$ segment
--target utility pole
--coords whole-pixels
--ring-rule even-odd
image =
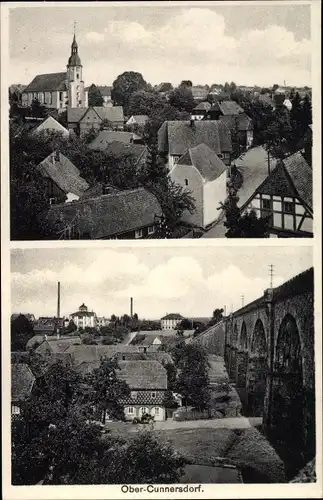
[[[274,270],[274,265],[270,264],[269,267],[270,284],[270,288],[273,288],[273,284]]]
[[[241,295],[242,307],[244,307],[244,295]]]

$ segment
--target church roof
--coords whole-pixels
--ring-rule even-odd
[[[66,72],[61,72],[59,73],[53,73],[37,75],[32,81],[24,90],[24,92],[59,91],[67,91],[66,81],[67,77]]]

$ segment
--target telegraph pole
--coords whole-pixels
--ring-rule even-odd
[[[274,270],[274,265],[272,264],[270,264],[269,267],[270,284],[270,288],[273,288],[273,284]]]
[[[242,308],[243,306],[244,308],[244,295],[241,295]]]

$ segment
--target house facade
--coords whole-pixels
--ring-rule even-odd
[[[227,126],[219,120],[192,120],[188,121],[165,121],[158,132],[158,153],[164,157],[170,171],[188,149],[193,148],[201,144],[204,144],[214,151],[224,164],[229,166],[231,162],[231,154],[232,150],[231,133]]]
[[[175,329],[179,322],[181,322],[184,318],[184,317],[177,313],[170,313],[161,318],[161,329],[164,330],[175,330]]]
[[[87,327],[93,328],[97,327],[97,318],[96,314],[92,311],[89,311],[87,306],[83,303],[76,312],[72,313],[69,317],[74,322],[78,329],[79,328],[83,328],[83,329]]]
[[[93,129],[98,131],[105,124],[113,130],[124,130],[124,123],[123,106],[117,106],[108,107],[102,106],[95,106],[93,107],[87,107],[86,109],[68,108],[67,119],[69,132],[81,136]]]
[[[205,101],[206,102],[201,102],[192,110],[191,117],[194,120],[204,120],[207,115],[207,114],[211,107],[211,105],[209,102]]]
[[[166,409],[164,403],[164,398],[167,387],[167,371],[158,361],[146,360],[137,360],[135,361],[119,361],[120,372],[118,370],[118,378],[126,382],[129,386],[131,391],[130,396],[122,401],[124,408],[124,412],[126,420],[132,420],[135,418],[141,418],[144,414],[148,414],[154,417],[156,421],[164,421],[166,418]]]
[[[83,68],[81,62],[78,52],[78,45],[74,34],[73,41],[71,47],[71,52],[65,72],[48,74],[37,75],[22,93],[22,106],[30,106],[35,99],[37,99],[48,108],[64,111],[68,107],[86,108],[88,105],[88,94],[85,90],[82,72]]]
[[[220,202],[224,202],[227,196],[227,168],[214,152],[205,143],[188,150],[173,167],[169,174],[171,180],[185,189],[188,189],[195,201],[195,209],[193,212],[185,211],[182,216],[183,221],[198,227],[205,228],[218,219],[220,212],[218,209]]]
[[[274,169],[243,206],[241,211],[246,211],[255,210],[258,217],[269,217],[270,237],[313,237],[313,231],[312,179],[312,170],[301,153],[298,152],[283,160],[278,162]]]

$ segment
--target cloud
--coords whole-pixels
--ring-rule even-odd
[[[93,32],[89,32],[87,33],[86,33],[85,37],[84,37],[87,41],[95,43],[100,43],[104,41],[105,37],[104,33]]]

